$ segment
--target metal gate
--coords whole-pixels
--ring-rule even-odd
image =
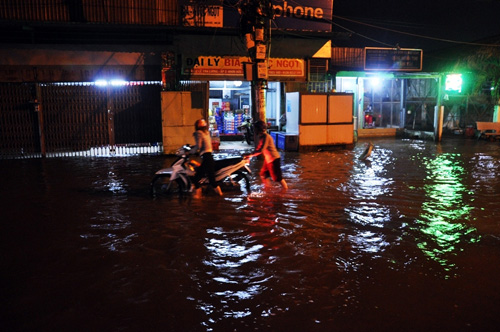
[[[407,79],[404,94],[404,99],[405,121],[404,128],[414,130],[433,131],[434,127],[434,109],[438,102],[438,95],[439,85],[435,78],[420,78],[418,79]]]
[[[0,88],[0,158],[6,158],[28,156],[36,155],[39,150],[40,142],[39,142],[37,114],[34,111],[33,104],[29,102],[34,99],[33,96],[35,94],[33,85],[21,84],[3,84]]]
[[[93,83],[52,83],[50,84],[8,84],[0,85],[0,158],[35,158],[39,157],[109,155],[137,153],[156,153],[162,151],[161,112],[161,84],[128,84],[116,86],[100,86]]]
[[[462,95],[458,95],[454,96],[449,96],[443,104],[445,106],[444,121],[444,128],[451,130],[462,130],[470,126],[475,127],[477,121],[492,122],[493,118],[495,104],[491,97],[483,95],[478,96]]]

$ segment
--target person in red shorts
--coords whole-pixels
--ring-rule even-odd
[[[266,186],[270,185],[269,177],[271,177],[274,182],[279,182],[284,190],[288,189],[287,183],[282,176],[280,155],[271,136],[267,132],[267,127],[264,121],[260,120],[254,123],[254,129],[258,136],[258,143],[256,148],[253,152],[246,156],[247,159],[263,154],[265,160],[260,172],[261,179]]]

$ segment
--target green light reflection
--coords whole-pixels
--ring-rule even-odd
[[[418,229],[424,236],[418,240],[417,246],[428,256],[444,267],[447,272],[454,268],[454,263],[448,259],[449,255],[455,255],[460,249],[459,244],[465,242],[473,243],[479,241],[479,237],[473,234],[476,229],[469,226],[466,222],[473,207],[467,204],[463,199],[468,190],[462,182],[466,172],[460,164],[460,160],[456,154],[438,154],[435,159],[424,158],[421,163],[426,167],[428,174],[426,178],[424,187],[426,195],[426,199],[422,206],[422,212],[417,220]]]

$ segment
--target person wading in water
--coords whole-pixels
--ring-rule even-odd
[[[258,143],[256,149],[250,154],[244,157],[249,159],[255,156],[262,154],[264,155],[264,163],[261,169],[260,174],[262,180],[266,187],[270,186],[269,176],[276,182],[280,183],[284,190],[288,189],[287,183],[282,176],[280,155],[275,145],[272,137],[267,132],[267,127],[264,121],[260,120],[254,123],[255,132],[258,134]]]

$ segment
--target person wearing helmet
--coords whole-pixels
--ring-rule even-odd
[[[267,127],[265,122],[261,120],[254,122],[255,133],[256,132],[258,136],[258,143],[256,149],[250,154],[245,157],[250,159],[251,158],[263,154],[265,160],[260,172],[261,179],[266,186],[270,185],[268,177],[271,177],[275,182],[279,182],[284,190],[288,189],[287,183],[282,176],[280,155],[271,136],[267,132]]]
[[[195,122],[195,131],[193,134],[195,141],[195,145],[191,152],[192,154],[199,153],[202,159],[201,165],[197,168],[193,183],[194,188],[194,198],[201,198],[201,188],[199,182],[205,174],[207,176],[210,184],[215,191],[219,196],[223,196],[221,189],[217,184],[215,180],[215,164],[212,153],[213,151],[212,144],[207,122],[203,119],[200,119]]]

